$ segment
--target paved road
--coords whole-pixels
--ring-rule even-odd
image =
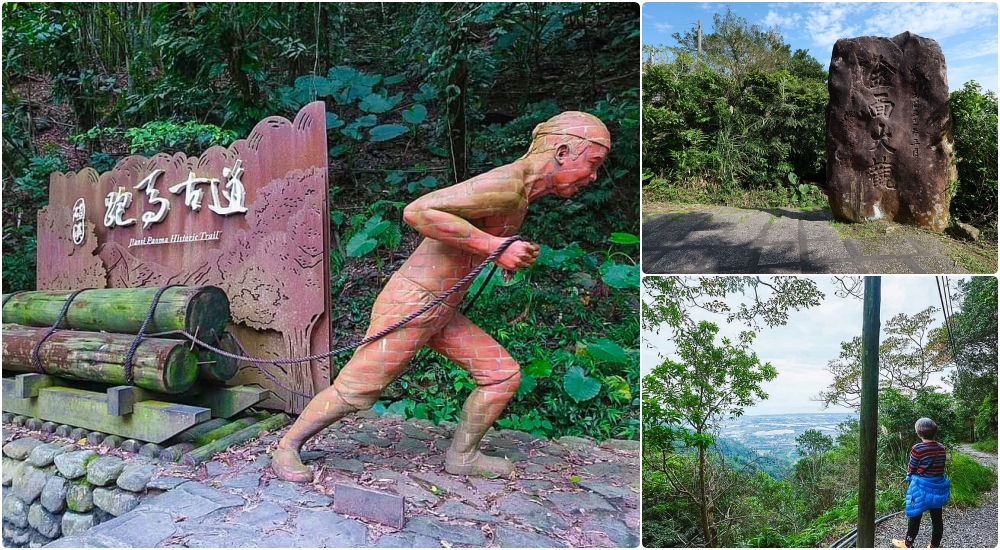
[[[229,451],[195,470],[173,465],[164,468],[154,486],[180,484],[159,495],[146,498],[135,510],[94,527],[82,535],[55,540],[49,547],[477,547],[633,547],[638,545],[638,499],[639,475],[637,442],[608,442],[602,445],[575,437],[546,442],[525,433],[504,430],[487,436],[486,451],[516,460],[519,468],[514,480],[455,477],[443,472],[443,451],[448,445],[451,427],[404,422],[397,417],[368,418],[354,416],[323,432],[303,457],[317,468],[317,482],[304,486],[275,479],[269,472],[267,452],[280,434],[266,436],[262,442]],[[332,511],[335,483],[347,483],[402,496],[405,500],[405,526],[399,530]]]
[[[655,215],[642,224],[642,271],[647,274],[704,274],[771,273],[776,274],[825,273],[829,274],[968,273],[943,253],[947,247],[931,235],[883,236],[860,239],[842,239],[830,222],[833,216],[829,210],[801,211],[790,209],[753,210],[724,207],[707,207],[689,212]]]

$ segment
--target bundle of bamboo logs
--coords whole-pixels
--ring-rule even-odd
[[[126,384],[125,357],[149,311],[157,289],[153,288],[86,289],[72,301],[57,330],[42,343],[38,352],[42,370],[53,376],[109,384]],[[133,385],[152,391],[173,394],[188,391],[198,378],[223,383],[236,375],[237,361],[194,347],[180,335],[167,335],[143,338],[133,356]],[[224,331],[229,319],[229,300],[221,289],[210,286],[195,287],[172,287],[162,293],[145,332],[151,334],[184,330],[219,348],[236,353],[239,347],[234,337]],[[58,318],[70,291],[35,291],[3,296],[2,321],[2,358],[4,370],[16,372],[39,372],[32,360],[32,350]]]

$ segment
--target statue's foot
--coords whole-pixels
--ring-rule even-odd
[[[448,474],[459,475],[480,475],[486,477],[509,477],[515,470],[514,464],[506,458],[487,456],[477,451],[463,455],[449,451],[446,455],[445,470]]]
[[[301,462],[298,452],[292,449],[279,448],[274,451],[271,462],[271,468],[278,478],[288,481],[299,483],[308,483],[313,481],[313,474],[312,470]]]

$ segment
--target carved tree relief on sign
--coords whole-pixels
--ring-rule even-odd
[[[52,173],[49,205],[39,212],[38,285],[40,289],[57,289],[214,284],[229,295],[233,323],[229,328],[247,348],[248,354],[263,357],[307,356],[330,350],[329,307],[329,222],[325,112],[322,101],[307,105],[292,121],[273,116],[257,124],[249,137],[226,148],[214,147],[198,157],[162,153],[149,158],[131,155],[103,175],[88,167],[75,174]],[[329,359],[305,364],[266,367],[284,385],[311,396],[329,385],[331,376]],[[264,406],[298,413],[307,400],[278,387],[250,365],[243,365],[231,384],[255,383],[271,389],[274,395]]]
[[[830,100],[827,109],[827,171],[828,195],[833,213],[838,219],[857,222],[874,219],[885,219],[941,231],[947,226],[949,203],[948,188],[955,175],[952,157],[951,125],[945,59],[936,41],[907,32],[892,38],[866,37],[839,40],[834,46],[829,75]]]

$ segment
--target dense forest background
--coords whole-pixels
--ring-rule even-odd
[[[275,113],[291,118],[301,106],[318,98],[326,103],[331,186],[333,333],[340,344],[362,336],[372,301],[387,278],[418,243],[418,235],[401,222],[402,208],[417,196],[518,158],[526,151],[533,126],[564,110],[584,110],[603,119],[612,133],[613,149],[599,180],[571,200],[546,198],[533,205],[521,235],[544,246],[537,266],[508,278],[496,277],[468,315],[509,349],[525,368],[521,389],[499,425],[547,436],[638,437],[638,224],[639,18],[636,4],[469,3],[458,4],[314,3],[6,3],[3,8],[3,292],[35,288],[36,211],[47,202],[49,173],[91,166],[103,172],[128,155],[183,151],[191,156],[245,136],[257,121]],[[429,351],[418,355],[413,369],[391,387],[379,409],[437,421],[455,419],[473,380],[463,371]]]
[[[812,54],[800,49],[793,51],[777,29],[754,25],[728,11],[715,16],[711,29],[702,38],[703,53],[698,57],[695,30],[673,35],[678,45],[667,47],[643,47],[643,117],[644,201],[652,202],[719,204],[742,207],[827,207],[827,200],[821,189],[825,181],[825,111],[828,101],[827,72]],[[998,163],[998,104],[996,94],[971,81],[951,93],[950,101],[958,178],[952,189],[951,220],[970,224],[984,230],[983,241],[997,243]]]
[[[679,360],[665,359],[643,380],[643,541],[646,547],[825,547],[854,527],[857,521],[860,432],[857,419],[843,421],[835,438],[811,428],[796,438],[798,459],[790,469],[744,446],[717,437],[721,424],[744,413],[744,409],[769,398],[761,386],[780,374],[771,364],[761,361],[753,350],[753,341],[762,329],[786,324],[792,312],[813,307],[828,299],[850,299],[851,281],[827,299],[814,280],[799,278],[644,278],[642,330],[671,335]],[[986,467],[958,450],[958,442],[974,442],[973,449],[997,452],[997,278],[990,276],[960,280],[954,286],[950,329],[935,320],[936,307],[914,314],[881,315],[885,337],[880,341],[876,506],[879,516],[902,509],[906,485],[904,480],[910,447],[919,441],[914,432],[914,420],[926,415],[939,423],[939,440],[948,447],[947,473],[953,486],[949,506],[975,506],[997,482],[997,470]],[[841,343],[842,352],[827,364],[835,382],[815,395],[816,400],[859,410],[861,364],[860,337]],[[738,341],[717,337],[720,325],[707,321],[693,322],[688,313],[700,307],[746,329]],[[930,375],[946,371],[950,392],[933,385]]]

